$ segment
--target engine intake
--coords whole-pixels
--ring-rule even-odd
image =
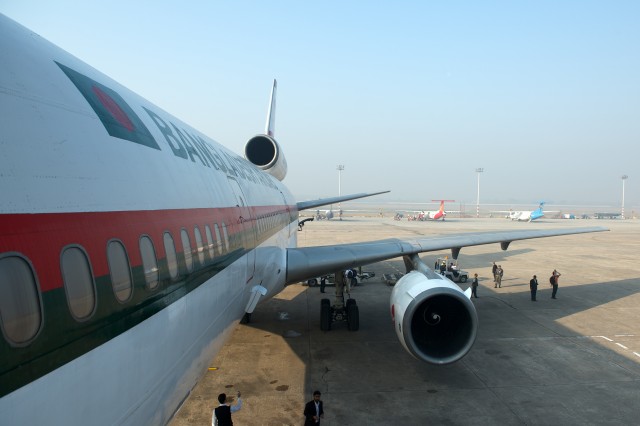
[[[442,365],[458,361],[468,353],[476,340],[478,319],[475,307],[466,295],[454,284],[445,277],[430,279],[420,272],[412,271],[400,279],[395,285],[391,295],[391,313],[398,338],[407,351],[418,359],[434,364]]]
[[[287,171],[287,164],[283,152],[279,145],[273,137],[263,134],[252,137],[245,146],[245,158],[253,164],[270,174],[281,181],[285,178]]]

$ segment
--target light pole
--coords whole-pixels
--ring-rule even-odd
[[[477,178],[477,202],[476,217],[479,218],[479,210],[480,192],[480,173],[481,173],[485,170],[482,168],[476,168]]]
[[[622,175],[621,180],[622,178],[622,199],[621,218],[624,219],[625,219],[624,211],[625,191],[625,182],[628,177],[627,175]]]
[[[337,165],[336,169],[338,172],[338,178],[339,176],[338,183],[338,195],[340,198],[341,194],[341,173],[344,169],[345,165]],[[338,202],[339,216],[339,220],[342,220],[342,213],[340,201]]]
[[[341,173],[344,169],[345,166],[343,165],[337,165],[336,169],[338,172],[339,179],[338,182],[338,196],[341,196]]]

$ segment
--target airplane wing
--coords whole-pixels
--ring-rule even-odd
[[[300,202],[297,203],[297,208],[299,211],[308,209],[351,200],[356,199],[377,195],[390,192],[391,191],[380,191],[382,192],[370,193],[360,193],[342,196],[326,198],[308,201]]]
[[[583,233],[609,231],[605,227],[584,227],[583,228],[548,230],[529,230],[456,234],[403,240],[397,239],[390,239],[377,241],[326,246],[291,248],[287,249],[287,271],[286,280],[288,284],[302,281],[309,278],[353,267],[360,266],[402,256],[407,256],[424,252],[452,249],[453,253],[453,258],[457,258],[459,252],[462,247],[481,245],[493,243],[500,243],[502,249],[506,250],[512,241]]]

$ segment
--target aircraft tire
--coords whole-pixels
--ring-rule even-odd
[[[350,298],[346,300],[346,308],[348,312],[348,310],[350,305],[355,305],[357,300]]]
[[[321,302],[320,323],[320,327],[322,331],[329,331],[331,328],[331,308],[329,299],[322,299]]]
[[[347,306],[347,326],[350,331],[357,331],[359,328],[359,310],[358,306],[354,303]]]

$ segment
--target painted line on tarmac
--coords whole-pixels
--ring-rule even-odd
[[[616,341],[605,336],[591,336],[589,337],[596,338],[600,338],[612,343],[627,351],[631,350],[626,346]],[[614,335],[614,337],[636,337],[636,335],[632,334],[622,334],[618,335]],[[631,351],[635,356],[640,357],[640,353]]]

